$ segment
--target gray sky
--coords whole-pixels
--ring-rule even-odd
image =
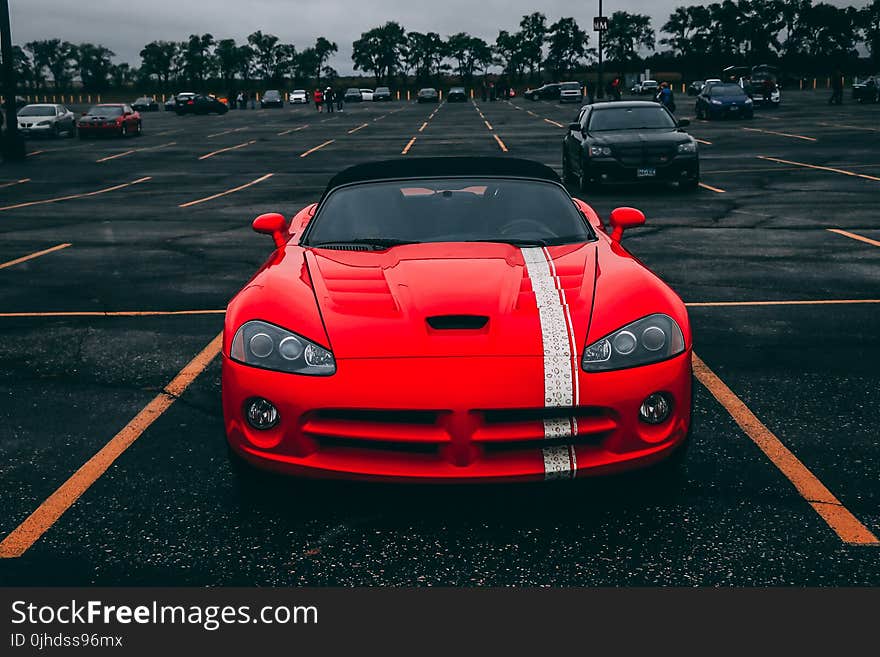
[[[573,16],[583,28],[591,30],[591,45],[596,45],[591,18],[597,14],[598,0],[366,0],[358,2],[348,0],[172,0],[69,2],[55,0],[10,0],[13,41],[21,45],[30,40],[58,37],[70,41],[100,43],[116,53],[115,61],[126,61],[135,66],[140,66],[139,50],[148,42],[159,39],[181,41],[193,33],[210,33],[216,38],[233,38],[242,43],[248,34],[258,29],[279,36],[282,41],[295,44],[299,49],[313,44],[316,36],[324,36],[338,44],[339,53],[331,63],[342,75],[352,73],[351,44],[363,31],[390,20],[397,20],[406,30],[439,32],[443,37],[461,30],[493,42],[500,29],[515,30],[522,15],[536,11],[542,11],[551,23],[561,17]],[[674,7],[684,4],[703,4],[679,0],[604,0],[605,15],[617,10],[648,14],[657,33]],[[829,0],[836,5],[866,6],[868,0]]]

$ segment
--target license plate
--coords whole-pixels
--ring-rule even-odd
[[[656,168],[637,168],[637,177],[641,178],[646,177],[656,177]]]
[[[739,107],[735,105],[732,105],[730,108],[731,111],[738,111]]]

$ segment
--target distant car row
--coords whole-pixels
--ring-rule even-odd
[[[583,101],[583,88],[580,82],[572,81],[567,82],[549,83],[535,89],[528,89],[523,93],[524,97],[530,100],[557,100],[562,103],[567,102],[574,102],[579,103]]]

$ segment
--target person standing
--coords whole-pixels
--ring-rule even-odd
[[[828,102],[830,104],[836,104],[838,105],[842,104],[844,80],[842,72],[836,69],[831,80],[832,94]]]
[[[319,113],[322,112],[322,107],[324,100],[324,93],[320,88],[316,88],[314,94],[314,100],[316,109]]]
[[[336,99],[337,112],[343,112],[344,104],[344,93],[341,88],[337,90],[334,90],[334,95]]]
[[[335,102],[334,91],[332,87],[328,86],[324,92],[324,98],[328,113],[334,113],[334,108]]]

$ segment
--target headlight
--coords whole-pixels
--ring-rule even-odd
[[[230,356],[233,360],[249,365],[266,369],[299,374],[328,376],[334,374],[336,370],[334,355],[330,351],[303,337],[272,324],[257,320],[244,323],[238,330],[233,339]]]
[[[716,99],[712,99],[711,101],[710,99],[710,103],[714,105],[721,105],[722,103],[722,101]]]
[[[665,314],[654,314],[636,321],[587,346],[582,359],[582,366],[585,371],[592,372],[615,370],[643,365],[661,361],[682,353],[685,347],[682,331],[674,320]]]
[[[696,152],[696,143],[691,141],[689,142],[682,143],[678,145],[677,150],[678,153],[692,153]]]
[[[607,146],[602,146],[594,145],[590,147],[590,157],[596,157],[611,156],[611,148]]]
[[[752,102],[754,101],[750,98],[746,98],[745,103],[746,105],[754,103]]]

